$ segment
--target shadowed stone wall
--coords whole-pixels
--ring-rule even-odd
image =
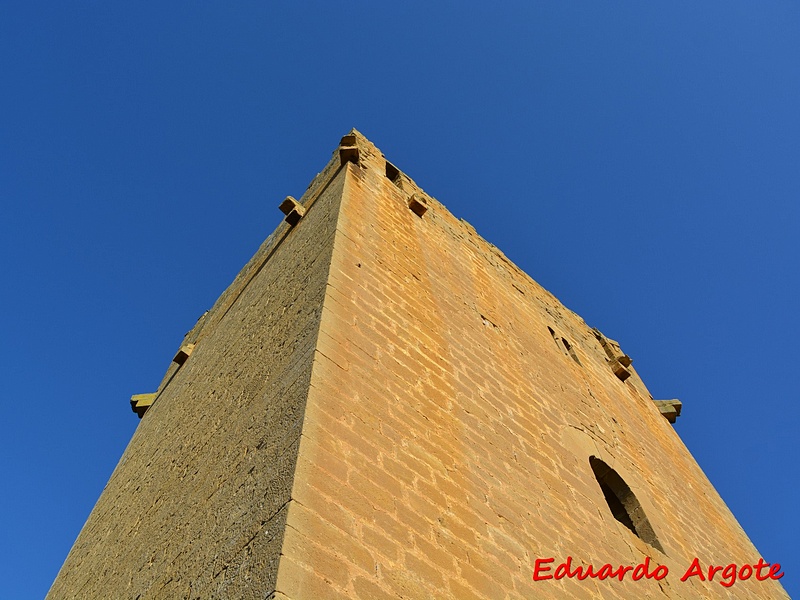
[[[172,366],[51,590],[50,598],[264,598],[290,600],[508,599],[787,598],[778,582],[747,580],[725,589],[718,581],[679,580],[696,556],[704,566],[755,563],[758,553],[662,413],[622,349],[567,308],[412,181],[357,132],[352,132],[301,200],[307,211],[292,230],[282,224],[183,343],[196,345],[185,364]],[[532,579],[537,559],[553,558],[552,568],[569,557],[574,566],[633,566],[647,560],[670,569],[664,580]]]
[[[301,228],[290,229],[285,223],[267,240],[230,287],[185,339],[197,345],[182,367],[173,362],[159,389],[159,396],[144,417],[67,558],[47,598],[55,599],[220,598],[262,599],[273,592],[332,248],[332,241],[343,184],[343,175],[336,161],[318,176],[303,199],[310,207]]]

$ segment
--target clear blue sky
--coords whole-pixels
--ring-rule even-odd
[[[287,193],[299,197],[346,131],[357,126],[397,165],[591,324],[621,343],[656,398],[679,398],[685,403],[678,432],[767,561],[784,564],[786,590],[800,596],[797,415],[800,324],[796,297],[800,288],[800,10],[794,2],[504,2],[501,9],[474,2],[236,2],[6,2],[0,5],[0,242],[3,290],[0,296],[0,362],[3,376],[0,451],[6,491],[1,496],[0,597],[42,598],[138,423],[127,402],[131,394],[155,390],[182,337],[282,218],[276,207]]]

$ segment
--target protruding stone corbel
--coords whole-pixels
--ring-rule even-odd
[[[609,366],[614,373],[621,381],[625,381],[627,379],[631,376],[631,372],[627,369],[621,358],[616,358],[609,361]],[[627,366],[630,366],[631,362],[629,360]]]
[[[279,206],[279,209],[286,215],[285,220],[290,226],[295,226],[304,215],[305,213],[305,208],[296,199],[291,196],[287,196]]]
[[[417,216],[421,217],[425,214],[428,209],[427,204],[423,197],[417,194],[412,194],[408,201],[408,206],[412,212],[414,212]]]
[[[608,358],[610,368],[621,381],[625,381],[631,376],[631,372],[628,368],[632,363],[632,359],[627,355],[622,352],[620,347],[617,342],[606,337],[597,329],[593,327],[592,331],[596,338],[600,343]]]
[[[342,137],[339,148],[339,154],[342,167],[348,162],[352,162],[358,165],[359,159],[359,149],[356,143],[356,136],[352,134],[349,134]]]
[[[677,417],[681,415],[682,404],[680,400],[676,399],[671,399],[669,400],[654,400],[654,402],[661,413],[669,422],[675,424]]]
[[[173,361],[179,365],[183,365],[192,353],[195,347],[195,344],[191,343],[190,344],[186,344],[180,347],[173,359]]]
[[[142,394],[132,395],[130,400],[132,411],[136,413],[139,418],[141,419],[147,410],[153,403],[158,393],[148,393],[146,394]]]

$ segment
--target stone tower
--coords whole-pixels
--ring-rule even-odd
[[[299,202],[289,197],[280,205],[286,217],[213,306],[186,336],[157,391],[130,400],[142,421],[50,589],[49,598],[180,599],[336,599],[703,598],[786,598],[774,572],[769,569],[671,427],[680,410],[679,401],[654,401],[619,344],[591,328],[395,167],[355,130],[346,136]],[[734,565],[734,572],[719,569],[708,582],[708,567]]]

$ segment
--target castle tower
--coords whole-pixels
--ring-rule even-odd
[[[654,400],[619,345],[590,327],[397,169],[365,138],[353,130],[299,201],[288,197],[280,207],[287,216],[214,305],[187,334],[157,391],[130,400],[142,420],[51,588],[48,598],[324,599],[681,598],[788,598],[770,571],[672,428],[681,403]],[[707,581],[708,567],[736,564],[735,582],[720,569]],[[579,578],[576,569],[590,566],[607,576]],[[680,581],[695,560],[702,573]]]

